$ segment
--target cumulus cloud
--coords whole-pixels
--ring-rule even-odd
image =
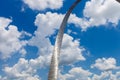
[[[23,50],[24,52],[24,53],[21,54],[25,54],[25,52],[24,48],[22,47],[25,46],[27,42],[25,41],[20,41],[19,38],[20,38],[22,33],[18,31],[17,27],[13,25],[11,25],[9,24],[13,21],[7,18],[1,17],[0,18],[0,57],[1,59],[5,59],[11,57],[11,55],[12,55],[17,51],[19,51]]]
[[[113,71],[112,70],[106,71],[102,71],[98,73],[95,73],[95,71],[90,72],[89,70],[86,70],[81,67],[74,67],[72,68],[68,71],[68,72],[64,74],[60,73],[59,76],[59,80],[120,80],[120,69],[119,69],[116,71],[117,70]]]
[[[92,1],[88,1],[85,6],[84,13],[84,17],[88,18],[89,19],[88,22],[89,26],[87,27],[93,26],[97,26],[104,25],[108,23],[112,23],[117,25],[120,19],[120,9],[119,11],[120,7],[120,4],[115,0],[96,0],[98,1],[94,0],[90,0]]]
[[[38,14],[36,17],[35,24],[37,27],[37,29],[34,34],[36,35],[34,36],[33,36],[31,40],[29,42],[30,45],[37,46],[39,50],[39,53],[44,54],[50,54],[51,52],[52,45],[51,44],[49,40],[50,39],[46,37],[49,36],[55,32],[56,27],[57,27],[57,29],[60,24],[62,15],[58,16],[58,14],[56,13],[47,12],[46,14]]]
[[[51,9],[57,9],[61,8],[63,4],[63,0],[23,0],[24,3],[28,5],[31,9],[36,10],[44,10],[48,8]]]
[[[77,40],[73,41],[73,38],[70,36],[66,34],[64,34],[63,43],[62,47],[61,52],[60,58],[61,64],[69,64],[77,61],[84,60],[85,60],[85,59],[82,54],[82,51],[85,49],[82,47],[80,47],[79,43],[80,45],[79,40]]]
[[[45,14],[41,13],[37,15],[35,20],[35,24],[37,26],[37,30],[35,31],[35,37],[32,38],[31,40],[33,40],[34,39],[35,41],[34,42],[37,43],[36,45],[40,43],[40,44],[43,44],[45,42],[46,44],[45,45],[46,46],[46,44],[48,45],[47,41],[46,41],[47,40],[46,37],[50,36],[50,35],[54,34],[54,33],[56,29],[59,29],[61,23],[65,14],[58,14],[58,13],[47,12],[47,13],[45,13]],[[82,28],[85,28],[87,26],[87,23],[83,23],[87,21],[84,21],[81,18],[77,17],[75,14],[71,14],[70,17],[68,21],[69,24],[73,24],[77,26],[82,26]],[[38,39],[40,42],[41,40],[44,41],[44,42],[41,43],[41,42],[38,43],[38,42],[36,42],[35,37],[40,39]],[[32,42],[30,41],[31,44],[33,43],[33,41]],[[41,36],[39,37],[39,36]],[[44,39],[45,38],[45,39]],[[46,39],[46,40],[45,39]]]
[[[36,70],[44,67],[49,65],[50,64],[50,60],[52,53],[53,49],[53,45],[51,45],[49,38],[55,31],[57,29],[59,29],[59,27],[65,14],[61,14],[49,12],[45,13],[46,14],[41,13],[36,16],[35,24],[37,27],[37,29],[34,34],[36,35],[31,38],[33,39],[30,39],[28,44],[33,46],[37,46],[38,47],[40,56],[38,58],[29,60],[27,64],[25,65],[29,65],[29,68],[33,68],[33,72],[35,68],[36,69],[35,72],[36,74]],[[114,0],[102,0],[94,1],[96,0],[91,0],[86,3],[84,11],[84,18],[80,18],[75,15],[76,14],[71,14],[71,15],[68,22],[70,24],[74,24],[75,26],[79,26],[83,29],[81,30],[86,30],[88,27],[104,25],[108,23],[113,23],[117,25],[120,18],[120,11],[118,10],[120,7],[120,5]],[[84,60],[86,59],[82,56],[82,51],[85,49],[80,46],[80,41],[78,40],[74,40],[73,42],[73,38],[70,36],[66,34],[65,34],[63,39],[63,43],[61,51],[60,59],[60,63],[63,64],[70,64],[77,61]],[[109,72],[102,72],[101,75],[94,74],[92,78],[89,77],[93,74],[92,73],[88,71],[81,68],[81,67],[71,69],[67,74],[61,75],[61,79],[64,80],[79,80],[77,79],[86,80],[103,80],[107,78],[105,77],[112,76],[114,76],[113,80],[119,80],[118,76],[119,74],[120,73],[113,74]],[[50,5],[53,5],[53,3],[50,3],[52,0],[43,0],[45,1],[40,0],[32,1],[34,0],[28,1],[30,0],[23,0],[25,4],[26,4],[31,8],[35,10],[43,10],[48,8],[53,9],[57,9],[61,7],[63,5],[56,6],[52,7]],[[118,67],[116,65],[116,61],[114,58],[110,58],[106,59],[107,58],[103,58],[101,59],[97,59],[95,64],[94,64],[90,67],[95,68],[97,68],[102,71],[104,71],[114,69],[118,69]],[[62,5],[63,0],[58,0],[57,3],[61,2]],[[4,71],[7,73],[8,73],[6,70]],[[42,4],[43,5],[38,5],[38,4]],[[30,65],[30,64],[34,64],[35,65]],[[24,70],[27,71],[27,70],[28,69]],[[112,78],[110,77],[110,78],[108,80]],[[54,2],[55,2],[57,1],[53,1]],[[10,68],[9,66],[8,69]],[[23,75],[22,73],[21,75]],[[49,2],[49,5],[48,4]],[[96,9],[93,9],[94,8]]]
[[[89,70],[84,70],[83,68],[79,67],[74,67],[67,72],[69,73],[61,74],[60,72],[59,76],[59,80],[120,80],[120,70],[116,71],[112,72],[114,71],[103,71],[98,74],[97,74],[93,72],[87,71]]]
[[[119,78],[120,74],[120,67],[116,65],[117,63],[116,64],[116,59],[114,58],[99,58],[94,62],[97,62],[90,67],[95,68],[96,68],[102,71],[100,72],[102,73],[96,74],[93,72],[93,77],[92,75],[91,80],[120,80],[120,76]]]
[[[75,24],[75,25],[80,27],[83,29],[81,30],[85,30],[90,27],[97,26],[97,27],[101,25],[105,25],[109,23],[112,23],[117,25],[120,19],[120,12],[119,7],[120,9],[120,4],[115,0],[97,0],[99,1],[93,0],[89,0],[91,1],[87,1],[85,7],[83,11],[83,15],[85,15],[81,18],[80,18],[75,15],[71,15],[71,16],[68,22],[71,23]],[[58,0],[56,3],[56,0],[43,0],[45,1],[41,0],[23,0],[23,2],[27,4],[27,6],[28,4],[30,8],[38,10],[43,10],[47,8],[56,9],[61,7],[63,3],[63,1],[62,0]],[[40,16],[38,17],[42,16],[41,17],[50,15],[50,12],[49,12],[45,15],[40,14],[36,17]],[[62,16],[61,14],[57,14],[56,12],[56,15]],[[51,18],[52,20],[54,19],[55,21],[56,19],[54,16],[53,19]],[[54,12],[53,15],[55,15]],[[53,25],[50,23],[49,23],[49,24]]]
[[[79,27],[83,30],[81,31],[86,31],[87,28],[90,27],[89,21],[85,18],[81,18],[76,16],[75,14],[71,14],[69,19],[68,22],[69,24],[73,24],[77,27]]]
[[[93,74],[87,70],[85,70],[80,67],[75,67],[71,69],[71,71],[70,69],[68,73],[63,75],[61,73],[60,77],[60,80],[90,80],[90,76]]]
[[[91,68],[98,68],[100,70],[104,70],[102,71],[114,69],[118,69],[118,67],[116,65],[116,59],[112,58],[107,58],[109,59],[104,58],[100,58],[95,61],[95,64],[92,65]]]
[[[10,80],[8,79],[17,80],[40,80],[40,78],[37,73],[37,70],[45,67],[49,65],[50,64],[50,60],[52,53],[53,49],[53,45],[51,45],[49,38],[53,33],[54,35],[55,30],[58,29],[61,23],[64,16],[64,14],[53,13],[51,12],[44,13],[46,14],[41,13],[36,16],[35,25],[37,26],[37,30],[34,32],[35,36],[32,36],[28,43],[29,45],[36,46],[38,47],[40,56],[38,58],[34,59],[27,60],[23,58],[20,58],[18,62],[14,65],[10,67],[6,66],[4,69],[4,71],[6,75],[5,77],[0,76],[0,80]],[[104,25],[109,22],[111,23],[118,24],[118,22],[120,18],[120,10],[119,12],[120,5],[114,0],[102,0],[94,1],[96,0],[91,0],[86,3],[84,11],[84,18],[80,18],[75,15],[76,14],[71,14],[71,15],[68,22],[70,24],[74,24],[75,26],[79,26],[84,30],[85,30],[89,27],[94,26]],[[103,71],[100,75],[92,73],[87,70],[85,70],[80,67],[76,67],[72,68],[69,72],[65,74],[61,74],[60,77],[61,80],[105,80],[103,79],[112,80],[120,80],[119,75],[120,77],[120,72],[116,72],[114,75],[111,71],[107,71],[105,70],[118,69],[116,65],[116,61],[114,58],[110,58],[106,59],[107,58],[101,58],[103,59],[98,59],[94,62],[97,62],[91,66],[93,68],[97,68],[102,71]],[[25,32],[20,32],[18,31],[16,26],[9,24],[13,21],[12,20],[5,18],[0,18],[0,44],[2,45],[0,48],[0,57],[4,59],[10,57],[15,51],[19,51],[19,49],[21,53],[25,54],[26,52],[22,47],[26,45],[26,41],[20,41],[19,39],[21,36],[24,37],[24,34],[31,36],[31,35]],[[81,47],[80,42],[79,40],[73,40],[73,38],[67,34],[65,34],[63,39],[63,43],[61,51],[60,59],[60,63],[63,64],[70,64],[77,61],[84,60],[85,60],[85,57],[83,57],[82,52],[85,48]],[[51,9],[59,9],[61,6],[62,8],[63,0],[23,0],[24,3],[28,5],[31,9],[36,10],[44,10],[48,8]],[[92,75],[93,74],[93,77],[89,77]]]
[[[87,70],[86,70],[81,67],[74,67],[72,68],[68,71],[68,72],[64,74],[60,73],[59,75],[59,79],[62,80],[120,80],[120,70],[119,68],[116,72],[116,70],[112,71],[113,70],[106,70],[108,71],[105,70],[98,73],[95,73],[95,71],[90,72],[89,70],[91,69]],[[104,65],[103,66],[104,68]]]
[[[119,71],[114,73],[111,71],[104,71],[106,72],[102,72],[100,75],[94,74],[92,78],[90,79],[93,80],[120,80],[120,76],[119,78],[120,74],[120,72]]]
[[[45,53],[40,55],[38,58],[34,59],[27,60],[23,58],[20,58],[18,62],[14,65],[12,67],[6,66],[4,69],[4,71],[6,75],[7,76],[2,78],[6,78],[6,80],[9,79],[21,80],[25,80],[25,79],[29,80],[29,78],[34,80],[38,80],[39,79],[41,75],[38,76],[37,74],[37,70],[45,68],[49,66],[51,59],[53,48],[49,48],[48,50],[51,50]],[[63,36],[66,38],[63,38],[63,43],[66,43],[62,45],[60,60],[60,63],[65,64],[70,64],[77,61],[84,60],[86,59],[82,56],[82,52],[83,48],[80,48],[79,43],[80,42],[76,40],[74,41],[73,42],[73,38],[70,36],[66,34]],[[54,47],[51,45],[49,45],[49,47]],[[67,40],[67,44],[66,42]],[[32,45],[34,45],[33,43]],[[49,42],[50,44],[50,41]],[[41,51],[41,48],[40,49]],[[71,56],[72,55],[74,56]]]
[[[23,59],[25,58],[20,58],[18,62],[19,63],[17,63],[12,67],[6,67],[5,66],[4,71],[6,75],[6,77],[2,77],[6,80],[40,80],[39,76],[35,74],[36,72],[36,68],[34,68],[32,63],[34,62],[30,60],[30,61]]]
[[[54,33],[55,29],[58,29],[61,23],[64,16],[63,14],[53,13],[52,12],[47,12],[48,13],[42,14],[42,13],[39,14],[36,16],[35,24],[38,28],[37,30],[41,30],[41,33],[45,37],[48,36]],[[36,34],[38,34],[36,33]],[[37,32],[37,31],[36,32]],[[44,32],[44,33],[43,32]]]
[[[84,15],[83,18],[80,18],[75,15],[71,15],[71,16],[68,22],[71,23],[76,24],[74,25],[79,26],[83,29],[81,30],[85,30],[90,27],[96,26],[105,25],[109,23],[112,23],[117,25],[120,19],[120,10],[119,12],[120,4],[115,0],[101,0],[95,1],[97,0],[90,0],[92,1],[87,1],[84,9],[83,12]],[[55,9],[58,8],[54,5],[57,5],[61,3],[61,4],[60,8],[62,6],[63,2],[64,1],[60,0],[56,2],[56,0],[43,0],[45,1],[39,0],[23,0],[24,3],[28,4],[30,8],[38,10],[43,10],[47,8]],[[36,17],[40,16],[39,17],[41,16],[43,18],[45,16],[49,17],[47,16],[50,15],[50,12],[46,12],[48,13],[45,15],[40,14]],[[63,16],[65,15],[57,14],[56,12],[56,15]],[[50,19],[54,20],[52,19],[56,20],[56,18],[54,17]],[[54,8],[51,8],[50,5],[54,6]],[[52,25],[50,22],[48,23]],[[60,17],[58,20],[59,22]],[[54,12],[53,15],[55,15]],[[61,19],[63,18],[62,16]],[[46,4],[44,5],[42,4]],[[47,4],[47,7],[46,5]]]
[[[32,38],[29,42],[29,45],[36,46],[38,47],[39,51],[40,54],[44,55],[48,55],[52,53],[53,51],[53,45],[51,45],[49,38],[50,35],[54,34],[55,30],[58,29],[61,23],[64,16],[65,15],[61,14],[48,12],[45,14],[39,14],[36,16],[35,25],[37,26],[37,30],[35,32],[35,36],[33,37]],[[62,62],[70,64],[68,63],[70,63],[81,60],[85,60],[85,59],[82,55],[82,51],[85,49],[79,46],[80,42],[81,41],[77,40],[73,41],[73,38],[70,36],[66,34],[65,34],[63,39],[63,43],[61,51],[61,60],[60,60],[62,64],[63,64]],[[69,23],[73,23],[75,22],[74,19],[75,18],[77,17],[74,15],[70,15],[72,16],[70,20],[69,19]],[[72,55],[74,56],[69,56]],[[72,60],[69,60],[70,59]]]
[[[63,44],[61,50],[60,60],[60,64],[70,64],[81,60],[85,60],[85,57],[83,57],[82,52],[83,50],[84,52],[84,48],[82,47],[80,47],[79,42],[78,40],[73,41],[73,38],[70,36],[66,34],[65,33],[63,40]],[[43,47],[44,48],[40,47],[39,48],[39,50],[45,52],[43,53],[39,52],[41,53],[40,56],[41,58],[40,59],[38,58],[39,59],[38,62],[41,60],[43,60],[42,63],[47,65],[40,65],[44,67],[49,65],[50,63],[51,57],[53,50],[53,45],[48,45],[50,46],[46,45],[50,48],[47,48],[47,50]],[[31,45],[35,46],[34,44]],[[35,45],[37,46],[40,46],[39,45]]]

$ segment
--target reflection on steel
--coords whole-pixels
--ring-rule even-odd
[[[70,14],[75,7],[81,0],[76,0],[76,2],[70,7],[63,20],[60,27],[58,34],[56,38],[55,44],[52,57],[51,60],[50,68],[48,76],[48,80],[57,80],[58,76],[58,70],[59,60],[60,50],[62,42],[64,31],[65,28],[69,17],[70,15]]]
[[[115,0],[118,1],[120,4],[120,0]]]

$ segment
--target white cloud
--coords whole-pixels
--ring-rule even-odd
[[[102,72],[100,75],[94,74],[92,78],[90,79],[93,80],[120,80],[120,72],[119,71],[114,73],[111,71],[104,71],[106,72]]]
[[[57,9],[61,8],[63,4],[63,0],[23,0],[24,3],[28,5],[31,9],[36,10],[44,10],[48,8],[51,9]]]
[[[45,69],[46,67],[47,66],[48,66],[50,62],[49,63],[50,59],[50,56],[46,56],[48,55],[44,56],[39,56],[39,57],[35,59],[25,60],[24,58],[20,58],[18,62],[19,63],[17,63],[11,67],[7,67],[7,65],[4,69],[5,75],[6,73],[5,77],[0,76],[0,79],[5,80],[11,80],[9,79],[16,80],[41,80],[40,77],[41,76],[42,78],[42,75],[38,75],[37,70],[41,69]],[[95,74],[93,70],[93,72],[88,71],[90,70],[85,70],[81,67],[74,67],[67,72],[69,73],[61,74],[60,72],[59,76],[59,80],[120,80],[120,70],[119,70],[112,72],[111,70],[109,71],[102,71],[101,73],[97,74]],[[47,76],[46,74],[45,76]]]
[[[85,70],[80,67],[74,67],[76,68],[72,68],[71,71],[70,69],[68,73],[63,75],[61,73],[60,76],[60,80],[90,80],[90,76],[93,74],[87,70]]]
[[[30,45],[37,46],[39,49],[39,53],[44,54],[50,54],[52,49],[51,50],[52,46],[50,42],[48,37],[47,39],[46,37],[49,36],[55,32],[54,28],[55,29],[58,28],[58,27],[60,24],[62,17],[62,15],[58,16],[58,14],[56,13],[47,12],[46,14],[39,14],[36,16],[35,25],[37,26],[37,30],[35,32],[35,36],[33,36],[31,40],[29,42]]]
[[[2,17],[0,17],[0,29],[3,29],[9,25],[12,21],[12,20]]]
[[[89,21],[89,26],[87,27],[94,26],[98,26],[107,24],[109,21],[109,23],[113,23],[117,25],[120,19],[120,9],[119,11],[120,7],[120,4],[115,0],[90,0],[92,1],[88,1],[85,6],[84,12],[84,16],[90,19],[89,20],[88,23]]]
[[[73,41],[73,38],[70,36],[66,34],[64,34],[63,41],[63,45],[62,46],[60,58],[61,64],[69,64],[77,61],[84,60],[85,60],[84,56],[83,58],[82,51],[85,49],[79,46],[81,45],[78,44],[80,44],[78,40]]]
[[[104,70],[102,71],[114,69],[118,69],[118,67],[116,65],[116,59],[112,58],[107,58],[109,59],[103,58],[102,59],[100,58],[95,61],[95,64],[92,65],[91,68],[94,68],[95,67],[99,69],[100,70]]]
[[[68,72],[68,73],[63,74],[59,73],[59,80],[120,80],[120,69],[119,69],[116,71],[108,70],[110,71],[102,71],[97,74],[96,75],[95,71],[90,72],[89,70],[85,70],[81,67],[75,67],[71,68]]]
[[[85,49],[81,47],[80,48],[79,41],[77,40],[73,41],[73,38],[70,36],[66,34],[64,34],[63,43],[61,50],[60,60],[60,64],[70,64],[81,60],[85,60],[85,59],[82,54],[82,51]],[[39,64],[40,65],[39,62],[42,64],[41,66],[44,67],[48,66],[50,64],[52,52],[53,52],[53,46],[51,45],[47,45],[48,48],[46,50],[46,47],[40,47],[42,44],[38,45],[34,44],[31,45],[39,47],[39,49],[39,50],[41,54],[40,54],[39,58],[36,59],[31,61],[35,62],[33,61],[35,61],[36,64],[35,65]],[[51,43],[49,42],[51,41],[47,42],[47,43]]]
[[[77,17],[75,14],[71,14],[71,15],[68,22],[77,25],[75,26],[79,26],[83,29],[81,30],[85,30],[89,27],[104,25],[106,25],[108,23],[113,23],[117,25],[120,19],[120,14],[119,7],[120,9],[120,4],[114,0],[101,0],[95,1],[97,0],[93,0],[86,2],[85,9],[83,11],[84,17],[82,18]],[[40,20],[41,20],[40,17],[41,17],[43,22],[44,24],[41,25],[48,26],[49,24],[50,28],[52,24],[55,28],[56,26],[57,25],[55,24],[59,25],[60,24],[63,18],[64,14],[60,14],[48,12],[45,14],[38,14],[36,18],[37,18],[36,21],[36,23],[37,25],[42,23]],[[22,0],[27,4],[33,9],[35,9],[39,8],[39,9],[38,10],[42,9],[41,8],[38,7],[37,3],[40,6],[46,6],[44,5],[43,4],[45,3],[49,2],[47,1],[52,2],[52,1],[53,0],[47,0],[49,1],[45,0],[44,1],[40,0],[40,1],[41,2],[39,3],[39,0],[33,1],[35,0]],[[54,19],[54,22],[57,22],[55,23],[57,24],[52,23],[51,24],[51,19],[53,21]],[[63,1],[57,1],[58,2],[54,4],[56,4],[60,2],[63,4]],[[32,5],[36,6],[37,8],[30,6],[31,5]],[[45,24],[44,22],[46,22],[47,20],[48,24]],[[40,5],[40,3],[41,3],[42,5]],[[52,30],[48,31],[51,32],[51,31]],[[56,0],[54,1],[53,2],[55,2]],[[44,17],[44,21],[43,19]],[[59,26],[57,26],[58,28]],[[45,7],[44,8],[45,10]],[[57,17],[54,17],[55,16]]]
[[[4,80],[40,80],[39,76],[35,74],[36,72],[36,68],[32,67],[33,64],[30,63],[32,62],[24,59],[25,58],[20,58],[18,62],[19,63],[17,63],[12,67],[5,67],[4,71],[6,75],[7,76],[3,78],[7,78]]]
[[[43,13],[39,13],[36,17],[35,24],[38,28],[36,32],[35,33],[35,34],[39,34],[45,37],[48,36],[49,36],[54,33],[57,28],[58,30],[60,26],[63,19],[65,15],[66,14],[62,14],[56,13],[48,12],[44,14]],[[77,27],[80,26],[84,31],[89,25],[89,24],[87,20],[85,19],[80,18],[75,15],[76,14],[71,14],[68,20],[68,24],[73,24]],[[37,32],[40,28],[41,32],[37,33]]]
[[[41,32],[41,36],[42,35],[45,37],[50,35],[54,33],[55,30],[53,29],[58,29],[62,21],[64,15],[56,13],[48,12],[45,14],[39,14],[36,16],[35,25],[39,28],[37,30],[41,30],[40,34]],[[36,35],[37,33],[37,32],[36,30]]]
[[[44,68],[50,64],[50,60],[52,53],[53,49],[53,45],[51,45],[49,38],[46,37],[49,36],[55,32],[55,29],[58,29],[61,23],[64,16],[64,14],[61,14],[48,12],[45,14],[39,14],[36,16],[35,25],[37,26],[37,30],[35,32],[35,36],[32,37],[28,44],[33,46],[37,46],[39,49],[40,56],[39,57],[35,59],[25,60],[24,58],[20,58],[18,62],[19,63],[17,63],[11,67],[5,66],[4,71],[6,75],[6,77],[4,77],[0,76],[0,79],[5,80],[10,80],[8,79],[17,80],[40,80],[40,78],[37,73],[38,68],[39,69]],[[78,18],[75,14],[71,14],[70,18],[68,22],[70,24],[75,24],[76,26],[80,26],[84,31],[87,27],[103,25],[109,22],[116,24],[117,24],[120,18],[120,10],[119,12],[120,5],[114,0],[100,0],[96,1],[94,0],[90,0],[92,1],[88,1],[85,7],[84,14],[84,18],[89,18],[88,22],[86,19]],[[67,73],[63,75],[61,74],[60,76],[61,80],[104,80],[104,79],[111,80],[120,80],[120,72],[116,72],[114,75],[111,71],[106,71],[104,70],[119,69],[116,65],[116,61],[114,58],[110,58],[106,59],[107,58],[103,58],[101,59],[97,59],[95,64],[94,64],[90,67],[95,68],[97,68],[103,71],[100,75],[94,74],[92,78],[89,77],[93,74],[87,70],[82,69],[81,67],[77,67],[73,68]],[[0,18],[0,44],[3,46],[0,46],[0,57],[1,55],[3,59],[10,57],[15,52],[20,50],[21,53],[25,54],[26,52],[22,47],[27,44],[26,43],[25,41],[20,41],[19,39],[21,36],[24,37],[24,34],[31,36],[30,34],[18,31],[16,26],[12,25],[9,25],[12,20],[5,18]],[[61,51],[61,55],[60,58],[61,64],[70,64],[77,61],[84,60],[86,59],[82,56],[82,52],[84,48],[80,46],[80,41],[78,40],[74,40],[74,42],[72,37],[66,34],[65,34],[63,39],[63,43]],[[59,9],[61,6],[62,8],[63,0],[23,0],[25,4],[26,4],[31,8],[35,10],[43,10],[48,8],[53,9]],[[92,8],[94,7],[95,9]]]
[[[99,27],[101,25],[105,25],[111,23],[115,24],[115,26],[119,23],[120,19],[120,9],[119,11],[120,7],[120,4],[115,0],[96,0],[98,1],[94,0],[89,0],[91,1],[87,1],[85,5],[85,7],[83,11],[83,16],[82,18],[78,17],[74,14],[71,15],[68,22],[74,24],[75,26],[79,26],[83,31],[86,31],[87,28],[97,26],[95,27]]]
[[[83,29],[81,30],[85,30],[90,27],[97,26],[97,27],[101,25],[105,25],[109,23],[112,23],[117,25],[120,19],[120,12],[119,7],[120,9],[120,4],[115,0],[101,0],[95,1],[97,0],[90,0],[92,1],[87,1],[84,9],[83,12],[84,15],[83,18],[80,18],[75,15],[72,14],[70,17],[69,21],[67,22],[75,24],[77,26],[79,26]],[[64,0],[56,0],[58,1],[54,0],[23,0],[23,2],[27,4],[27,6],[28,4],[30,8],[38,10],[43,10],[47,8],[53,9],[57,9],[61,7],[62,7],[63,1]],[[43,18],[45,16],[49,17],[51,16],[47,16],[51,14],[51,12],[47,12],[46,16],[45,14],[40,14],[36,17],[41,17]],[[54,20],[52,19],[56,20],[56,17],[51,17],[51,20]],[[64,16],[65,15],[57,14],[56,12],[56,15],[60,16]],[[63,17],[59,18],[58,20],[58,22],[60,18],[61,20]],[[49,21],[49,24],[53,25],[55,24],[51,24]],[[55,15],[54,12],[53,14]]]
[[[90,28],[90,25],[88,20],[84,18],[80,18],[75,15],[76,14],[71,14],[68,21],[69,24],[73,24],[77,27],[80,27],[84,32],[89,26]]]
[[[37,30],[35,32],[35,36],[33,37],[32,38],[29,42],[29,45],[36,46],[38,47],[39,51],[40,54],[44,55],[48,55],[52,53],[53,49],[53,45],[51,45],[49,38],[45,38],[48,36],[52,35],[55,31],[55,29],[58,29],[61,23],[64,16],[65,15],[61,14],[48,12],[45,14],[39,14],[36,16],[35,25],[37,26]],[[62,56],[61,60],[62,62],[67,63],[75,62],[76,60],[80,61],[78,60],[85,60],[85,59],[82,55],[82,50],[83,52],[84,48],[80,47],[79,42],[78,40],[73,41],[73,38],[70,36],[66,34],[65,33],[63,40],[63,45],[61,51],[61,58]],[[69,23],[74,23],[75,21],[72,22],[71,20],[75,20],[73,19],[77,17],[74,14],[73,16],[69,21]],[[71,61],[68,60],[71,58]],[[68,54],[69,54],[71,55],[66,55]],[[74,56],[69,56],[72,55]],[[66,56],[66,59],[65,57]]]
[[[0,17],[0,57],[1,59],[5,59],[11,57],[11,55],[13,55],[16,51],[20,51],[21,49],[25,51],[23,48],[23,46],[27,45],[26,44],[26,41],[20,41],[19,38],[20,38],[22,33],[21,33],[18,31],[16,26],[12,25],[9,24],[13,21],[12,20],[2,17]]]
[[[35,25],[37,26],[37,30],[35,32],[36,37],[35,35],[36,38],[38,36],[39,38],[39,35],[41,39],[42,37],[42,39],[53,34],[57,28],[58,30],[65,14],[61,14],[49,12],[48,12],[44,14],[42,13],[41,13],[36,16]],[[85,27],[89,25],[85,22],[87,21],[84,21],[80,18],[75,15],[76,14],[71,14],[69,19],[68,22],[69,24],[73,24],[77,26],[81,26],[81,28],[85,29],[83,28],[87,28]],[[48,41],[45,40],[41,40],[46,42]]]
[[[12,66],[8,67],[10,66],[5,66],[3,70],[5,74],[4,76],[0,76],[0,79],[5,80],[41,80],[40,76],[41,77],[44,75],[39,75],[37,72],[39,71],[36,71],[42,69],[46,69],[46,67],[48,67],[50,63],[51,54],[48,55],[42,55],[35,59],[31,59],[29,60],[22,58],[19,59],[17,63]],[[45,75],[47,74],[43,74]]]

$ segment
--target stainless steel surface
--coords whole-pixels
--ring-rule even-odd
[[[58,76],[58,72],[59,60],[60,50],[62,42],[64,31],[64,30],[66,27],[67,22],[70,15],[70,14],[75,7],[81,0],[76,0],[76,2],[70,7],[63,20],[60,27],[58,34],[56,38],[55,44],[52,57],[51,60],[50,68],[48,76],[48,80],[57,80]]]

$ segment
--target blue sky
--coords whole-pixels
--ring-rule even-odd
[[[59,27],[64,16],[66,12],[75,0],[11,0],[13,1],[7,0],[1,0],[0,3],[0,80],[47,80],[48,71],[51,57],[55,40]],[[62,45],[60,58],[59,75],[59,80],[120,80],[120,36],[120,4],[114,0],[82,0],[76,7],[73,11],[68,21],[65,32]]]

